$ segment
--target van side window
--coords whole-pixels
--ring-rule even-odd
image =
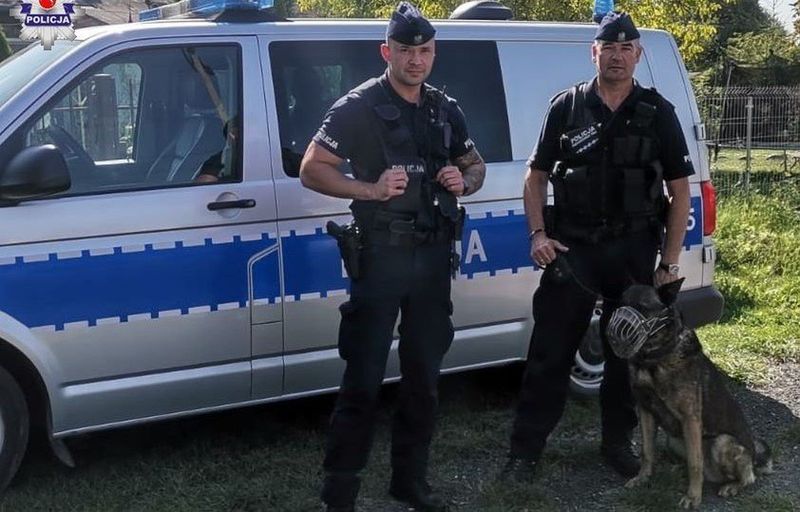
[[[307,146],[320,125],[327,110],[338,98],[369,78],[380,75],[386,66],[379,53],[379,41],[283,41],[270,43],[269,48],[284,171],[289,176],[297,177],[300,162]],[[446,86],[446,93],[457,99],[467,118],[469,133],[486,162],[511,161],[511,148],[504,90],[496,45],[493,41],[437,41],[434,69],[428,82],[439,88]]]
[[[241,61],[239,47],[235,45],[143,49],[122,53],[94,66],[69,86],[9,139],[20,147],[53,143],[64,155],[73,183],[66,195],[128,190],[240,180],[240,129]]]

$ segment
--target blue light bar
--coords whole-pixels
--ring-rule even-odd
[[[139,11],[139,21],[148,21],[178,18],[206,18],[223,12],[236,11],[252,11],[265,10],[274,6],[274,0],[183,0],[179,2],[155,8]]]

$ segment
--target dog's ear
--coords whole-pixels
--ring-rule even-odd
[[[673,305],[677,299],[678,293],[685,278],[681,278],[677,280],[660,286],[657,290],[660,299],[663,304],[667,306]]]

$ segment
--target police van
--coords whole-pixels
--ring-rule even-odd
[[[330,104],[351,88],[386,69],[379,52],[387,21],[275,20],[267,0],[188,0],[142,14],[143,19],[179,17],[79,30],[75,40],[57,40],[50,51],[35,43],[0,66],[0,489],[10,481],[25,451],[30,426],[42,424],[59,459],[72,462],[64,438],[99,430],[334,391],[344,368],[337,351],[338,306],[348,297],[348,283],[335,241],[322,230],[328,221],[348,222],[348,202],[305,190],[297,178],[300,158]],[[525,166],[551,95],[595,73],[589,54],[594,25],[457,19],[437,22],[437,59],[429,82],[457,98],[467,117],[470,134],[487,163],[485,186],[463,201],[468,216],[460,246],[461,266],[453,285],[455,340],[443,363],[446,373],[524,360],[532,327],[531,298],[542,272],[532,264],[521,196]],[[643,55],[636,74],[643,86],[654,86],[675,105],[697,173],[691,177],[691,212],[680,262],[685,281],[680,301],[689,324],[696,326],[717,320],[723,301],[713,286],[715,203],[703,141],[703,128],[690,84],[673,37],[662,31],[642,30]],[[595,321],[577,355],[572,378],[577,389],[593,390],[603,374]],[[388,382],[399,377],[394,350],[385,373]]]

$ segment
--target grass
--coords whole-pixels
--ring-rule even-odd
[[[317,511],[324,436],[334,397],[326,396],[98,434],[69,442],[79,466],[71,471],[58,464],[43,444],[38,442],[0,503],[0,511],[178,511]],[[683,464],[661,461],[656,467],[656,474],[649,484],[634,490],[623,489],[623,480],[604,469],[598,458],[599,408],[596,401],[571,401],[560,424],[549,441],[538,480],[528,485],[498,483],[495,478],[504,462],[520,375],[518,366],[443,377],[441,386],[442,408],[431,461],[431,479],[460,511],[523,512],[562,510],[613,510],[627,512],[674,510],[687,482]],[[720,200],[716,240],[719,258],[716,281],[727,301],[722,322],[700,329],[700,336],[712,358],[729,374],[744,383],[759,383],[764,369],[776,361],[800,361],[800,193],[798,188],[782,190],[770,196],[730,194]],[[398,512],[406,509],[386,498],[389,460],[389,422],[396,386],[387,386],[383,392],[375,445],[359,499],[361,512]],[[800,508],[798,494],[785,495],[766,484],[747,490],[743,495],[726,502],[713,496],[713,486],[706,486],[704,509],[748,511],[788,511]],[[783,411],[783,420],[771,441],[779,456],[788,457],[800,444],[800,423],[778,403],[758,394],[759,410]]]
[[[759,383],[764,374],[763,369],[772,361],[799,361],[800,356],[800,188],[795,184],[776,190],[770,195],[753,194],[748,197],[736,193],[718,200],[718,227],[715,235],[718,257],[715,281],[727,301],[721,323],[701,328],[700,334],[712,358],[730,375],[748,383]]]

